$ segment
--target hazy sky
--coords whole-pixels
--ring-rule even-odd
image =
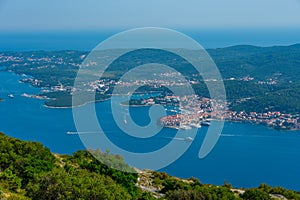
[[[0,0],[0,31],[19,31],[42,30],[96,30],[94,29],[128,28],[150,26],[154,26],[174,28],[212,28],[235,27],[300,27],[300,0],[200,0],[101,0]]]

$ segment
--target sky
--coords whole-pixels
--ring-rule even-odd
[[[189,28],[193,29],[198,28],[250,28],[254,27],[258,28],[279,27],[300,27],[300,0],[204,0],[105,0],[0,0],[0,32],[40,31],[89,30],[116,29],[124,29],[149,26],[173,28]]]

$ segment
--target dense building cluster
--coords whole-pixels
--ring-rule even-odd
[[[264,113],[251,112],[249,113],[243,111],[239,112],[228,109],[224,110],[227,106],[226,103],[219,102],[212,100],[208,98],[201,98],[196,95],[191,96],[185,96],[180,98],[173,96],[174,99],[178,99],[179,105],[179,111],[173,108],[173,111],[177,112],[176,114],[164,117],[160,119],[160,124],[166,127],[188,129],[192,127],[199,127],[205,122],[209,119],[218,120],[225,120],[237,122],[246,122],[260,124],[277,129],[288,130],[296,130],[300,129],[300,116],[298,115],[287,114],[279,112],[274,112],[268,111]],[[154,103],[164,105],[171,96],[167,96],[164,100],[159,99],[160,101],[154,98],[150,98],[142,101],[144,105],[153,105]]]

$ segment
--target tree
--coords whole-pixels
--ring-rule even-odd
[[[40,174],[34,178],[34,180],[29,183],[26,189],[27,191],[27,195],[34,200],[47,200],[51,199],[56,200],[91,199],[89,200],[108,199],[118,199],[122,200],[131,199],[130,194],[126,190],[116,183],[109,177],[90,172],[86,170],[77,169],[72,173],[68,173],[62,168],[58,168],[44,174]]]
[[[269,194],[260,189],[252,188],[251,189],[247,189],[244,194],[240,195],[244,200],[271,200],[271,198]]]

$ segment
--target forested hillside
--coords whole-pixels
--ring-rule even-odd
[[[256,112],[275,111],[279,111],[283,113],[296,114],[300,114],[300,102],[299,98],[300,84],[299,80],[300,74],[300,44],[296,44],[289,46],[259,47],[246,45],[242,45],[225,48],[212,49],[206,50],[217,65],[225,84],[228,102],[231,103],[230,108],[237,111]],[[4,70],[11,71],[16,73],[31,76],[20,80],[26,82],[38,87],[46,88],[45,92],[41,94],[41,98],[48,97],[45,101],[45,105],[53,107],[72,107],[72,89],[75,77],[80,65],[89,52],[77,51],[32,51],[28,52],[0,52],[0,65]],[[103,100],[107,99],[113,90],[114,85],[118,78],[130,69],[139,65],[150,63],[162,63],[170,66],[180,72],[190,80],[197,82],[193,87],[200,96],[210,97],[206,86],[199,74],[189,63],[177,55],[162,50],[152,49],[141,49],[122,56],[113,62],[103,75],[103,84],[107,86],[102,90],[98,88],[97,92],[96,100]],[[103,61],[100,59],[96,61],[100,67]],[[92,73],[87,73],[87,77],[93,76]],[[152,72],[157,74],[155,67]]]

